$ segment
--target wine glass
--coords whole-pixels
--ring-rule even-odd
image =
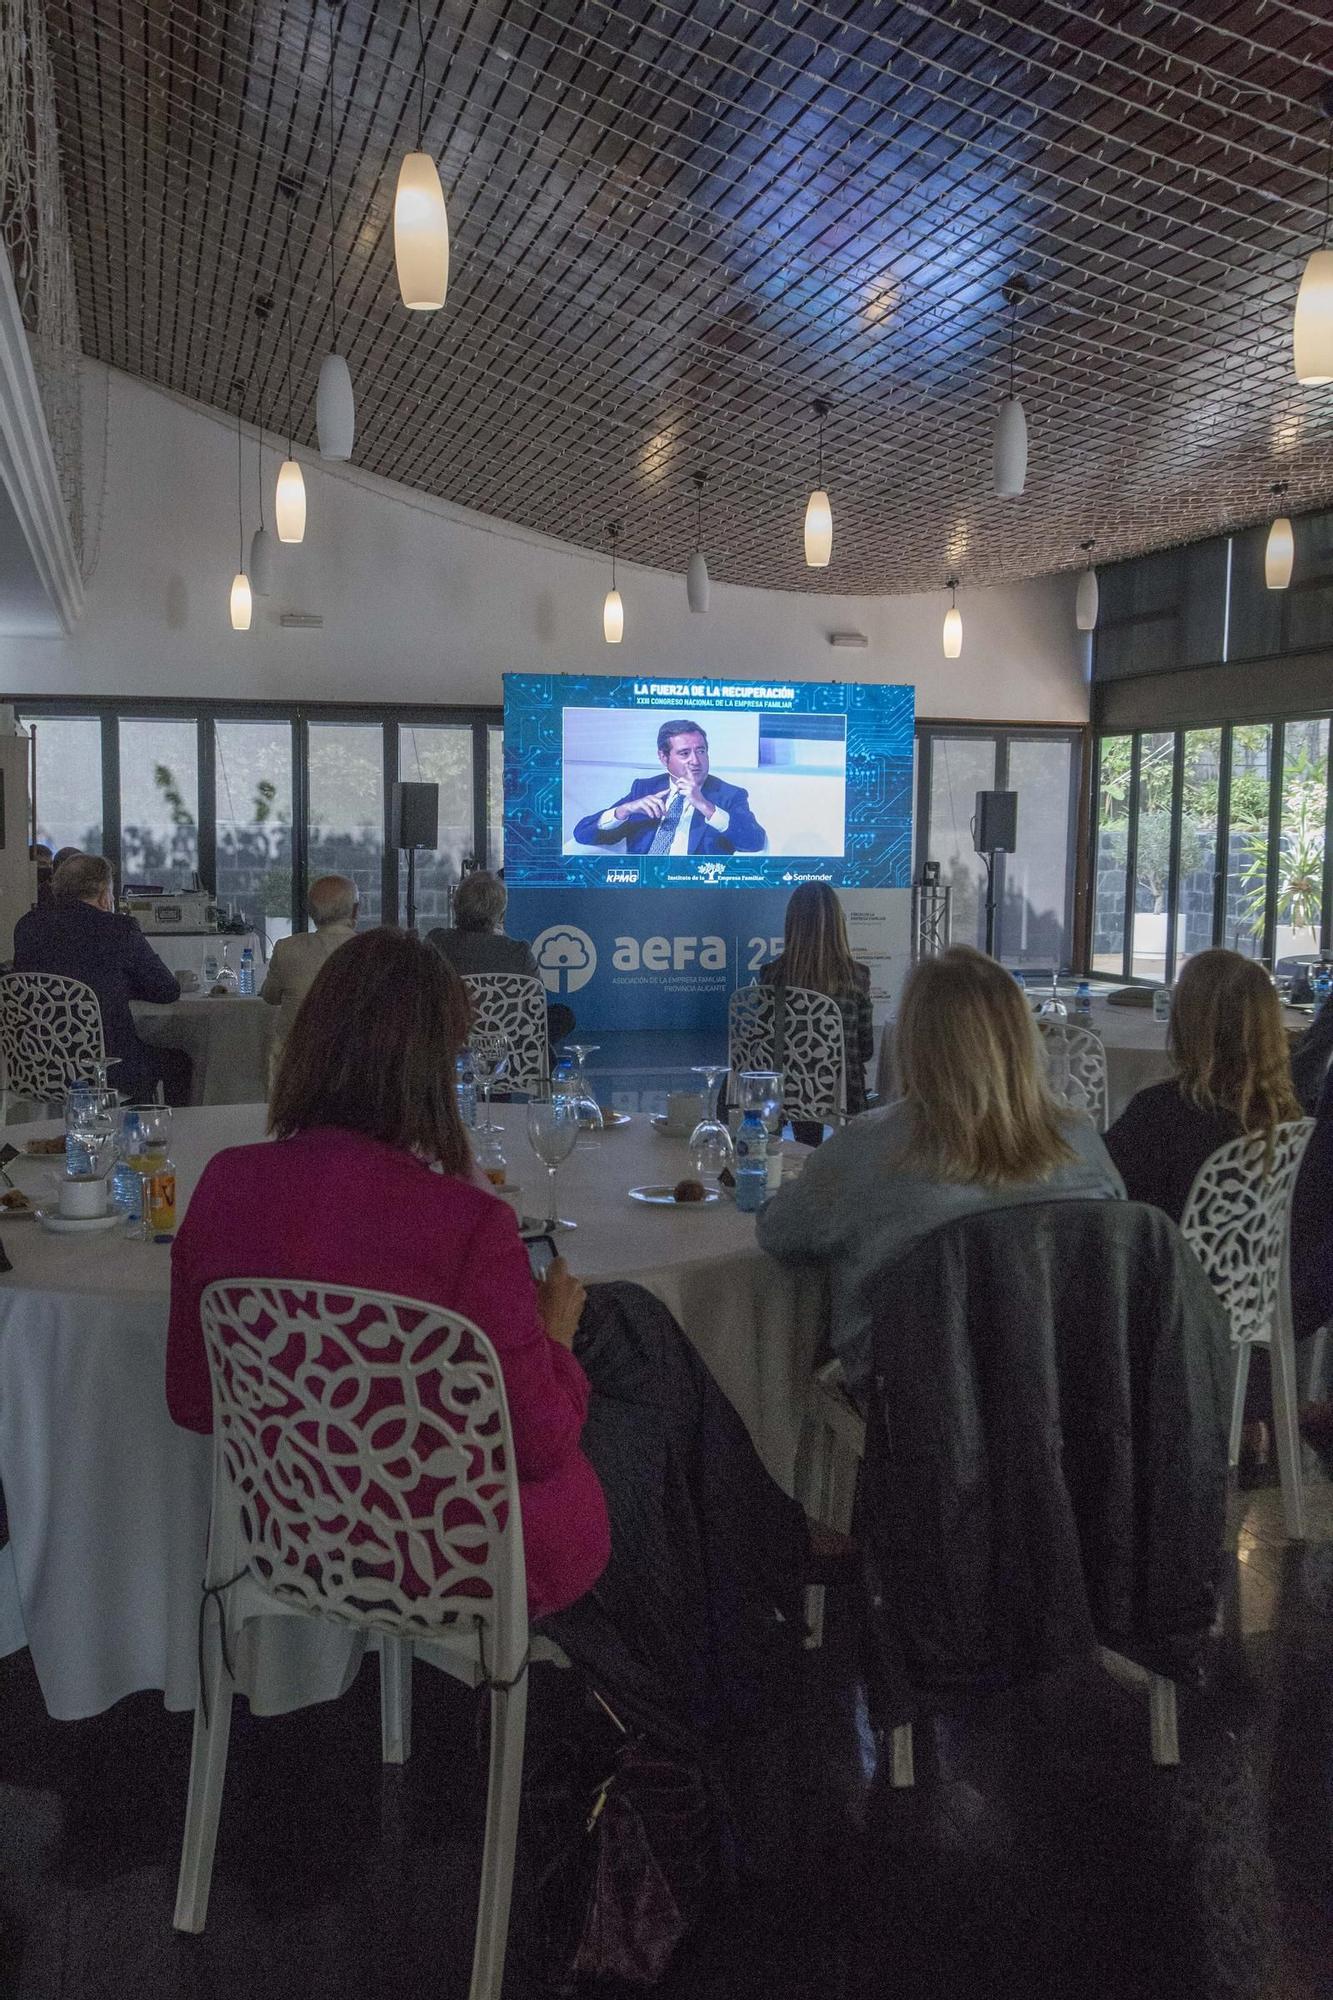
[[[723,1170],[732,1166],[734,1161],[734,1147],[725,1123],[720,1119],[717,1095],[720,1084],[728,1073],[728,1064],[692,1064],[691,1071],[702,1078],[705,1092],[706,1116],[694,1127],[689,1140],[689,1158],[697,1178],[715,1180]]]
[[[99,1092],[109,1096],[113,1106],[120,1102],[119,1093],[108,1081],[108,1070],[119,1063],[123,1059],[105,1056],[89,1059],[89,1067],[93,1070],[95,1085]]]
[[[552,1083],[544,1094],[529,1101],[527,1108],[527,1129],[530,1146],[547,1170],[547,1213],[542,1225],[545,1230],[574,1229],[577,1224],[558,1215],[556,1180],[558,1167],[574,1149],[579,1135],[577,1099],[571,1090]]]
[[[230,996],[239,992],[239,978],[230,961],[230,942],[224,942],[222,949],[222,956],[215,980],[214,985],[221,988]]]
[[[477,1029],[468,1037],[468,1049],[472,1058],[476,1083],[482,1094],[485,1113],[483,1129],[488,1132],[492,1129],[491,1104],[491,1091],[507,1070],[512,1054],[512,1044],[504,1031]]]
[[[1050,1019],[1066,1019],[1068,1015],[1067,1007],[1060,997],[1058,987],[1059,969],[1058,966],[1052,968],[1050,995],[1043,999],[1037,1011],[1039,1016]]]
[[[600,1046],[567,1041],[563,1047],[573,1059],[573,1070],[568,1079],[568,1087],[576,1100],[580,1131],[586,1133],[601,1133],[604,1129],[603,1114],[585,1072],[584,1061],[586,1056],[596,1052]]]

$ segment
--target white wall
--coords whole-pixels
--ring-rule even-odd
[[[93,563],[82,624],[68,638],[0,638],[0,691],[21,693],[493,704],[505,670],[677,674],[914,682],[920,715],[1079,722],[1088,715],[1085,651],[1074,628],[1072,576],[962,594],[964,654],[957,663],[941,657],[944,594],[872,599],[781,593],[714,584],[709,614],[690,616],[682,577],[622,563],[627,635],[619,648],[606,648],[599,627],[607,558],[439,503],[349,467],[327,467],[303,453],[309,503],[307,542],[280,553],[275,597],[259,603],[249,635],[230,632],[226,601],[237,559],[235,430],[214,414],[90,362],[85,372],[86,534]],[[282,630],[277,619],[282,609],[320,612],[320,630]],[[833,650],[828,633],[851,628],[869,636],[867,651]],[[246,435],[246,535],[254,525],[254,443]],[[281,453],[270,449],[265,482],[269,497]]]

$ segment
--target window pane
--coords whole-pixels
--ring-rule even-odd
[[[1068,912],[1072,743],[1066,737],[1037,740],[1010,739],[1007,783],[1017,794],[1018,851],[1004,858],[1005,893],[998,938],[998,954],[1006,964],[1048,968],[1069,965]]]
[[[488,729],[488,867],[494,872],[500,871],[504,864],[503,809],[504,805],[503,742],[503,728],[491,725]]]
[[[938,735],[932,739],[927,857],[940,863],[942,884],[952,890],[951,932],[952,942],[984,945],[985,866],[974,850],[971,828],[977,791],[995,788],[996,748],[993,738],[950,738]]]
[[[434,851],[416,851],[416,917],[422,932],[450,922],[450,894],[460,876],[463,857],[473,851],[472,727],[404,725],[399,730],[399,777],[404,782],[437,784],[439,791],[438,844]],[[406,917],[406,859],[400,865],[400,916]]]
[[[220,902],[240,906],[249,929],[265,931],[270,945],[292,929],[292,734],[290,725],[282,721],[220,722],[215,723],[216,895]]]
[[[1217,837],[1221,744],[1221,729],[1187,731],[1184,740],[1184,775],[1183,780],[1176,975],[1188,957],[1211,946],[1215,875],[1217,864]]]
[[[1131,971],[1135,976],[1162,980],[1165,976],[1168,914],[1167,903],[1174,737],[1172,733],[1144,733],[1140,739],[1140,772],[1136,840],[1136,870]]]
[[[309,799],[308,882],[328,873],[346,875],[357,884],[363,923],[378,924],[381,920],[384,810],[383,787],[383,732],[379,725],[312,722],[309,726],[308,783]]]
[[[94,854],[101,851],[103,832],[101,749],[101,724],[97,718],[35,718],[26,718],[26,726],[36,732],[36,780],[37,838],[56,852],[68,845]]]
[[[1224,944],[1248,956],[1261,957],[1268,869],[1267,856],[1270,793],[1271,725],[1237,725],[1232,732],[1232,746]]]
[[[1288,723],[1284,728],[1281,822],[1279,848],[1276,959],[1313,953],[1319,949],[1327,792],[1329,724],[1326,720]]]
[[[1122,977],[1126,916],[1126,884],[1129,788],[1132,740],[1130,736],[1102,737],[1099,747],[1093,917],[1092,970]]]
[[[198,793],[197,726],[196,721],[131,717],[119,721],[120,787],[122,823],[122,871],[125,884],[153,884],[172,890],[188,887],[198,866]]]

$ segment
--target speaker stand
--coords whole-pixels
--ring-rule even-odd
[[[407,847],[406,928],[412,934],[416,934],[415,875],[415,847]]]
[[[987,884],[985,906],[985,951],[988,956],[994,957],[996,908],[994,885],[994,861],[996,849],[982,855],[987,873]]]

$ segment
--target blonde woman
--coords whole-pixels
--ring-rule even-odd
[[[1045,1086],[1035,1027],[1024,998],[1005,970],[971,947],[957,947],[916,965],[906,981],[895,1031],[894,1055],[901,1096],[847,1125],[807,1161],[802,1174],[765,1206],[757,1221],[760,1247],[784,1261],[829,1263],[832,1283],[831,1341],[854,1393],[864,1385],[870,1366],[871,1315],[861,1294],[869,1279],[944,1222],[981,1210],[1056,1198],[1123,1198],[1123,1185],[1090,1121],[1058,1107]],[[1021,1224],[1015,1224],[1016,1253],[1021,1246]]]
[[[1107,1134],[1107,1147],[1125,1181],[1130,1198],[1159,1206],[1179,1223],[1196,1174],[1213,1151],[1246,1133],[1271,1136],[1279,1122],[1301,1117],[1278,997],[1263,966],[1228,949],[1209,949],[1187,961],[1175,989],[1168,1040],[1175,1076],[1139,1092]]]
[[[873,1022],[868,970],[852,958],[841,902],[827,883],[810,882],[800,885],[790,897],[785,915],[783,952],[760,972],[761,983],[810,989],[833,998],[843,1017],[846,1084],[846,1107],[849,1114],[861,1113],[866,1107],[865,1067],[873,1051]]]

